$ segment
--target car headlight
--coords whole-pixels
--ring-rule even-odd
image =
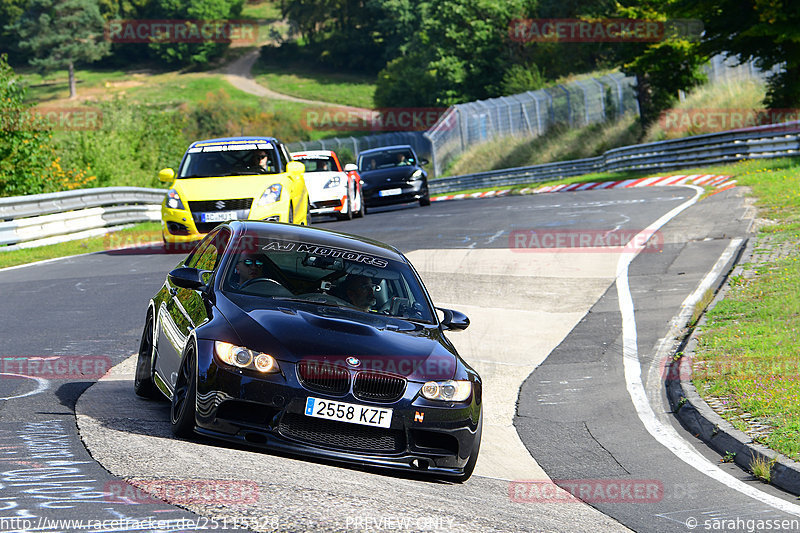
[[[173,209],[185,210],[185,208],[180,197],[178,193],[175,189],[170,189],[167,193],[166,207]]]
[[[422,179],[422,176],[423,174],[421,169],[417,169],[411,176],[409,179],[413,181],[414,180],[418,180]]]
[[[257,205],[265,205],[279,201],[281,196],[282,188],[281,184],[276,183],[271,185],[266,189],[257,202]]]
[[[430,381],[425,383],[421,390],[422,396],[430,400],[449,401],[456,402],[465,401],[470,397],[472,390],[472,385],[470,381],[464,381],[449,380],[445,381]]]
[[[341,177],[339,176],[335,176],[330,178],[323,188],[325,189],[334,188],[340,186],[341,182]]]
[[[241,368],[246,368],[263,373],[275,373],[280,371],[279,366],[276,360],[268,354],[253,351],[246,348],[221,341],[215,341],[214,346],[216,354],[220,360],[229,365]]]

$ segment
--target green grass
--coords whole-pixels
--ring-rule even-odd
[[[277,2],[269,0],[248,0],[244,5],[242,11],[241,18],[248,19],[275,21],[281,19],[280,4]]]
[[[699,87],[687,95],[685,100],[674,105],[672,109],[679,112],[710,110],[760,110],[764,108],[762,103],[766,93],[766,87],[762,81],[755,79],[746,79],[744,80],[733,80],[707,84]],[[655,122],[646,133],[643,142],[650,142],[711,132],[703,129],[673,130],[665,131],[660,122]]]
[[[534,138],[502,138],[478,145],[467,151],[445,170],[444,176],[466,174],[491,170],[524,166],[597,156],[610,149],[637,143],[640,129],[634,115],[629,115],[618,121],[595,124],[580,128],[570,129],[564,126],[553,127],[544,135]]]
[[[50,259],[106,250],[130,243],[143,243],[147,241],[156,241],[160,240],[161,225],[157,222],[149,222],[140,224],[106,235],[33,248],[9,251],[0,251],[0,268],[8,267]]]
[[[750,186],[761,215],[777,222],[761,232],[779,241],[795,243],[794,251],[789,257],[759,267],[751,280],[738,277],[731,280],[729,293],[707,315],[707,322],[701,333],[695,356],[695,372],[693,380],[702,396],[720,398],[729,409],[722,415],[733,422],[743,414],[748,414],[770,428],[768,435],[760,440],[764,445],[795,459],[800,459],[800,341],[800,240],[800,160],[781,159],[768,161],[752,161],[722,168],[726,173],[734,174],[740,185]]]
[[[316,71],[306,67],[294,66],[289,70],[286,65],[281,66],[267,65],[258,62],[254,67],[253,72],[258,83],[280,93],[311,100],[316,100],[355,107],[370,108],[374,107],[374,96],[376,85],[376,78],[352,74],[321,71]]]

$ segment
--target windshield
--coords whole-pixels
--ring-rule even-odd
[[[335,162],[332,157],[321,156],[323,157],[299,157],[294,157],[295,160],[304,164],[306,173],[321,172],[328,172],[337,170]]]
[[[213,177],[261,174],[271,174],[279,172],[275,151],[270,143],[258,143],[260,144],[230,145],[216,145],[190,149],[186,155],[180,167],[178,177],[183,178]]]
[[[363,155],[359,158],[358,171],[366,171],[412,165],[416,164],[413,152],[409,149],[400,149],[396,150]]]
[[[353,250],[334,248],[311,242],[287,241],[269,235],[245,234],[237,243],[223,280],[223,291],[259,296],[274,301],[288,302],[296,301],[354,309],[362,312],[434,324],[432,311],[424,291],[412,269],[405,263]]]

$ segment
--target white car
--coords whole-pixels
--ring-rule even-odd
[[[348,164],[343,169],[335,152],[328,150],[316,150],[312,151],[295,152],[291,154],[293,160],[303,163],[305,167],[305,180],[310,200],[310,214],[328,214],[333,215],[340,219],[350,219],[364,215],[366,211],[363,197],[362,184],[356,165]]]

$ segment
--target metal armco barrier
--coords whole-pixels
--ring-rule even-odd
[[[760,159],[784,157],[794,157],[800,155],[800,121],[756,127],[745,130],[716,133],[630,146],[609,150],[599,157],[492,171],[432,180],[428,183],[432,194],[438,194],[470,189],[507,186],[519,184],[540,182],[590,173],[619,171],[624,170],[659,171],[693,167],[703,165],[731,163],[747,159]]]
[[[166,190],[131,187],[109,187],[4,198],[0,198],[0,251],[5,251],[51,244],[103,234],[128,224],[160,220],[160,206]]]

